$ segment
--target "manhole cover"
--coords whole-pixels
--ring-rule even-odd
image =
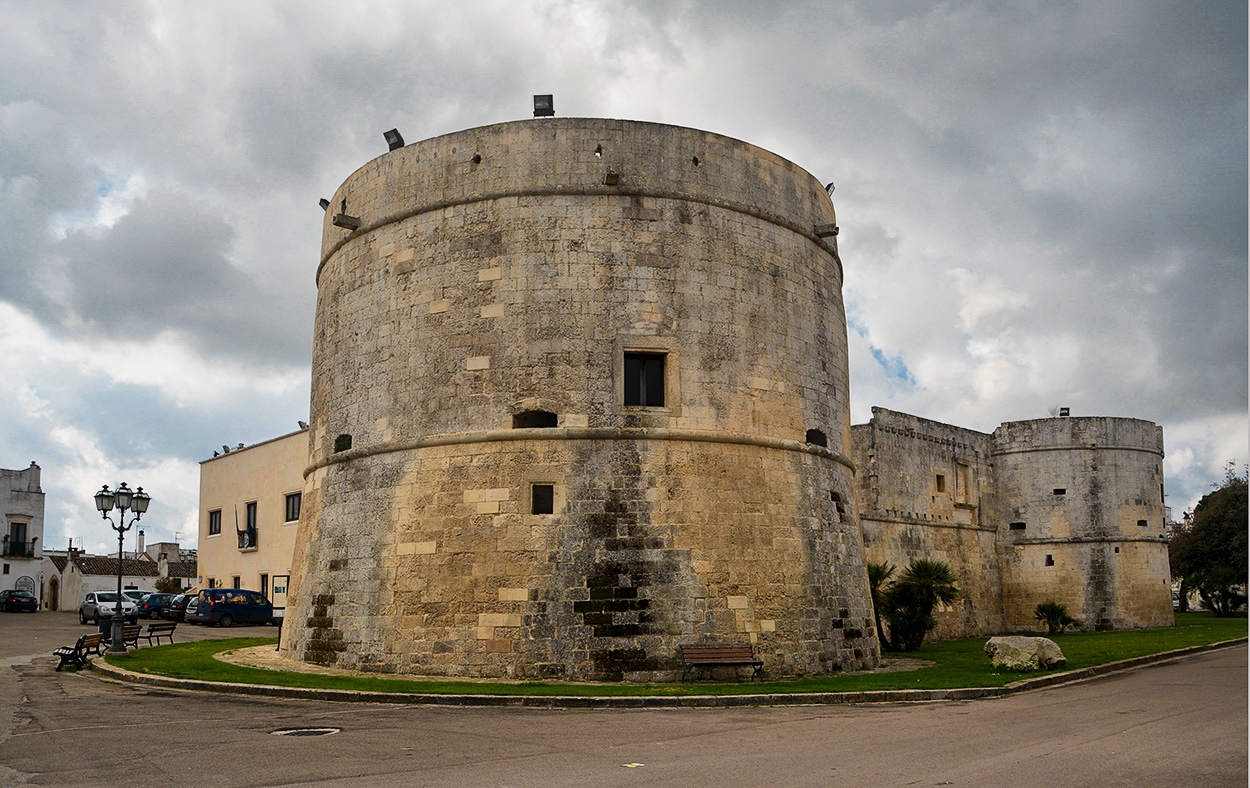
[[[339,733],[341,729],[330,727],[320,727],[318,728],[311,727],[307,728],[292,728],[275,730],[271,732],[273,735],[286,736],[324,736]]]

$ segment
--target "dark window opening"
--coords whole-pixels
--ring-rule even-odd
[[[209,535],[221,534],[221,510],[213,510],[208,513],[208,531]]]
[[[1054,566],[1054,560],[1052,554],[1047,554],[1045,557],[1045,566]]]
[[[286,522],[298,521],[300,517],[300,513],[302,502],[302,493],[298,492],[287,494],[285,498],[285,518]]]
[[[845,509],[842,497],[837,491],[830,491],[830,498],[835,504],[836,509],[839,514],[845,514]]]
[[[664,376],[665,356],[661,354],[635,353],[625,353],[624,370],[625,405],[659,407],[664,406]]]
[[[937,493],[946,493],[946,478],[944,474],[936,474],[935,479],[935,485]]]
[[[512,429],[533,428],[554,428],[558,426],[558,418],[556,414],[550,412],[538,410],[520,412],[512,416]]]
[[[1114,547],[1114,552],[1117,554],[1119,554],[1120,550],[1120,548],[1121,547],[1118,546]]]
[[[1008,525],[1011,530],[1024,530],[1026,527],[1026,523],[1022,522],[1013,522]]]
[[[554,514],[554,486],[550,484],[533,484],[531,490],[531,514]]]
[[[241,589],[241,580],[240,576],[232,576],[232,589]]]
[[[1053,488],[1053,495],[1059,496],[1066,495],[1066,488]]]
[[[262,596],[268,597],[269,593],[269,575],[265,573],[259,574],[260,580],[260,591]]]
[[[245,529],[238,532],[237,536],[239,550],[257,548],[258,542],[257,526],[258,522],[257,502],[253,501],[245,504]]]
[[[351,449],[352,445],[352,436],[349,434],[340,434],[335,438],[334,447],[334,452],[341,452]]]
[[[1136,524],[1140,527],[1147,527],[1148,525],[1148,521],[1143,519],[1139,519]]]
[[[817,429],[810,429],[806,431],[805,440],[805,444],[814,445],[822,447],[827,447],[828,443],[826,434],[822,431]]]

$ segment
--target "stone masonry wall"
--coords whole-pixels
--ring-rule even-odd
[[[1169,570],[1164,527],[1162,430],[1152,423],[1136,419],[1103,417],[1071,417],[1005,423],[994,432],[994,454],[1003,508],[1000,541],[1004,578],[1004,609],[1012,626],[1022,628],[1033,626],[1032,611],[1039,602],[1059,601],[1091,628],[1108,629],[1170,626],[1172,619]]]
[[[360,168],[335,194],[325,228],[314,345],[310,467],[296,557],[283,650],[311,662],[426,674],[652,680],[674,678],[680,643],[754,642],[771,675],[803,675],[875,664],[878,659],[852,487],[845,322],[837,248],[813,229],[836,221],[828,196],[813,177],[781,158],[733,139],[677,127],[609,120],[545,119],[468,130],[396,150]],[[664,357],[663,404],[624,405],[625,354],[641,353]],[[513,428],[513,418],[537,411],[554,414],[556,426]],[[553,513],[532,514],[534,485],[552,486]],[[362,219],[356,232],[331,225],[336,211]]]
[[[934,638],[947,639],[1002,632],[1005,628],[1002,604],[1002,584],[996,545],[995,499],[989,435],[874,406],[870,423],[852,427],[854,455],[858,471],[856,484],[865,549],[869,561],[891,563],[900,575],[913,559],[930,558],[950,564],[958,579],[961,595],[957,602],[934,611],[938,624]]]

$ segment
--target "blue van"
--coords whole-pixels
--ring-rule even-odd
[[[226,628],[236,623],[247,624],[274,624],[272,603],[260,592],[238,589],[213,588],[200,590],[198,597],[197,608],[193,616],[188,616],[189,620],[193,619],[195,623],[217,624]]]

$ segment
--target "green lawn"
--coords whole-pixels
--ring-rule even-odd
[[[722,695],[762,693],[837,692],[1003,686],[1015,680],[1059,671],[1040,671],[1028,674],[992,671],[983,650],[986,638],[929,643],[918,651],[904,654],[936,663],[913,671],[862,675],[835,675],[785,681],[654,685],[616,684],[581,684],[546,682],[501,683],[339,676],[264,670],[233,665],[214,658],[215,653],[259,645],[276,645],[275,638],[255,637],[195,642],[140,649],[125,657],[105,656],[107,662],[139,672],[177,678],[309,688],[385,692],[448,694],[611,696]],[[1176,614],[1176,626],[1168,629],[1068,634],[1054,638],[1068,659],[1067,669],[1084,668],[1128,658],[1246,637],[1247,617],[1219,619],[1205,613]]]

